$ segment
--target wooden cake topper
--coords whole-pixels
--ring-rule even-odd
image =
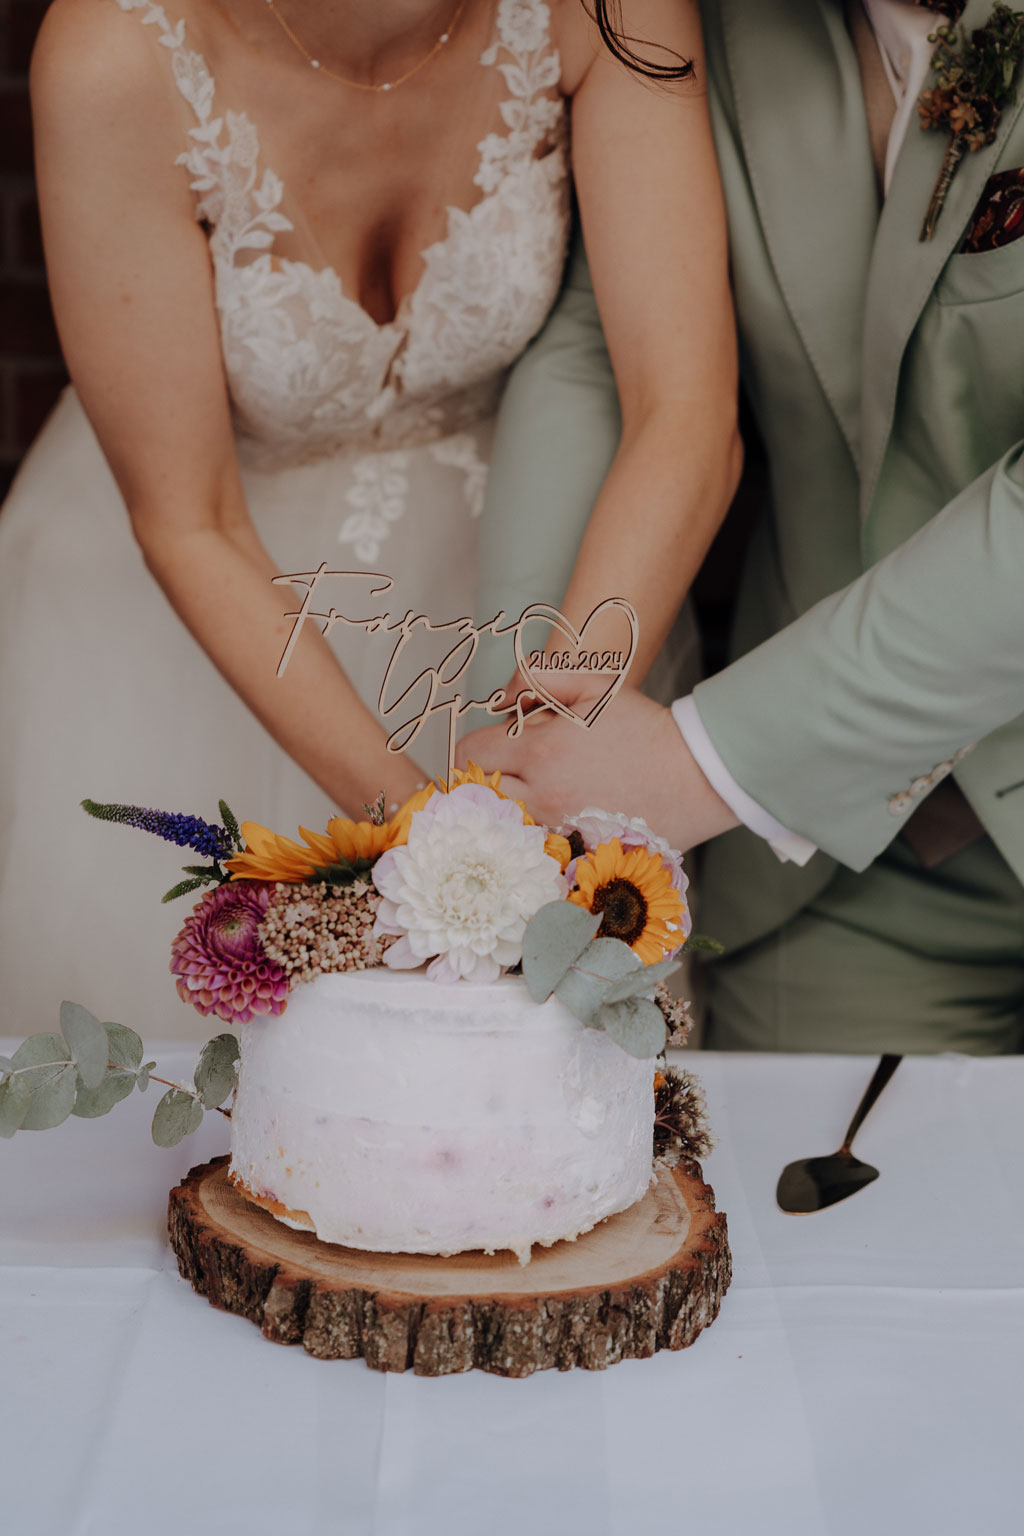
[[[276,671],[283,677],[304,625],[314,623],[325,638],[336,624],[370,634],[394,635],[395,641],[379,691],[377,706],[381,718],[390,723],[404,710],[413,712],[393,727],[385,745],[394,754],[410,748],[430,718],[445,715],[448,723],[447,783],[454,777],[456,735],[459,719],[475,708],[493,716],[511,716],[507,735],[515,739],[531,716],[549,710],[585,729],[592,727],[623,684],[637,647],[639,627],[636,611],[624,598],[607,598],[592,611],[579,630],[557,609],[546,603],[531,604],[512,622],[503,611],[482,625],[465,616],[438,623],[409,609],[401,618],[385,613],[352,618],[333,607],[313,607],[321,584],[342,578],[372,583],[366,595],[374,598],[392,589],[393,579],[382,573],[329,570],[324,561],[317,570],[273,577],[274,585],[290,584],[306,589],[300,608],[283,615],[294,622]],[[509,703],[504,689],[494,690],[485,700],[467,699],[460,687],[477,653],[482,636],[512,636],[515,661],[526,687]],[[454,642],[440,663],[424,668],[404,687],[395,680],[409,643],[416,635],[449,634]],[[608,677],[607,686],[580,712],[557,696],[552,678],[568,673]],[[587,638],[603,616],[620,612],[628,625],[628,645],[618,649],[587,648]],[[528,624],[543,622],[569,643],[561,650],[547,648],[527,650],[523,637]]]

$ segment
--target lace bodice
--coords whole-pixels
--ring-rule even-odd
[[[180,159],[197,194],[196,215],[208,227],[224,358],[242,460],[274,467],[320,459],[351,447],[393,448],[442,438],[492,411],[506,370],[540,327],[555,298],[564,260],[569,216],[565,109],[558,91],[560,59],[551,41],[549,7],[541,0],[498,0],[494,41],[481,58],[481,67],[499,69],[509,92],[500,109],[505,132],[491,132],[479,143],[478,200],[469,210],[449,206],[445,237],[424,251],[422,277],[390,323],[380,324],[344,291],[335,269],[274,256],[275,234],[294,228],[283,210],[283,181],[262,159],[257,128],[246,113],[216,112],[214,80],[202,56],[186,45],[184,20],[172,24],[156,0],[116,0],[124,11],[137,11],[171,53],[175,83],[197,119]]]

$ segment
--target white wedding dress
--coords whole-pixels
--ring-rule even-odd
[[[537,0],[497,0],[492,43],[480,59],[493,93],[473,186],[466,184],[465,208],[448,208],[446,234],[423,253],[422,278],[389,324],[379,324],[345,292],[310,240],[309,262],[277,253],[284,235],[292,252],[305,220],[263,152],[257,99],[230,109],[184,23],[150,0],[113,0],[166,56],[168,90],[179,92],[184,109],[181,162],[209,238],[223,351],[249,510],[257,532],[281,571],[343,570],[387,572],[395,586],[368,611],[425,612],[437,621],[472,613],[478,527],[495,409],[505,372],[542,323],[559,289],[569,218],[565,113],[547,6]],[[265,733],[181,624],[143,565],[120,494],[73,389],[67,390],[28,456],[0,517],[0,1035],[54,1029],[62,997],[153,1037],[174,1033],[204,1038],[218,1026],[181,1006],[167,971],[170,941],[188,912],[189,898],[161,907],[159,897],[197,856],[135,830],[95,822],[78,807],[84,796],[216,818],[221,795],[237,814],[293,836],[299,823],[320,829],[335,806]],[[390,644],[335,628],[330,638],[366,701],[375,704]]]

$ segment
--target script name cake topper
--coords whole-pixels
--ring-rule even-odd
[[[507,735],[515,739],[532,716],[549,710],[585,729],[592,727],[623,684],[637,646],[639,626],[636,611],[624,598],[608,598],[593,609],[578,630],[557,608],[545,603],[532,603],[512,622],[503,610],[481,625],[464,616],[438,623],[409,609],[400,618],[385,612],[355,617],[331,607],[313,607],[323,583],[341,579],[371,584],[364,595],[375,598],[393,588],[392,578],[382,573],[329,570],[324,561],[316,571],[285,574],[272,578],[275,585],[290,584],[305,589],[300,608],[284,614],[294,621],[276,671],[283,677],[305,624],[314,623],[324,638],[335,625],[396,637],[378,694],[377,709],[383,720],[391,722],[404,708],[415,711],[393,727],[385,745],[393,754],[409,749],[430,719],[445,715],[448,727],[447,759],[449,784],[454,776],[456,735],[459,720],[474,708],[492,716],[511,716]],[[511,636],[516,664],[525,686],[511,701],[505,688],[494,689],[486,699],[470,699],[457,687],[465,678],[484,636]],[[408,682],[397,681],[400,665],[415,637],[449,635],[453,643],[438,663],[426,666]],[[558,696],[553,679],[569,672],[609,678],[604,690],[588,699],[582,713]],[[602,616],[620,612],[628,627],[628,644],[616,649],[586,647],[586,635]],[[523,636],[528,624],[541,622],[549,626],[549,645],[543,649],[527,650]],[[560,650],[551,648],[550,637],[558,633],[569,643]]]

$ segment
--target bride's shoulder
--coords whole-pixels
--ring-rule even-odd
[[[31,61],[30,86],[37,134],[50,123],[77,125],[87,136],[91,127],[101,132],[105,123],[120,128],[143,121],[159,132],[160,102],[169,101],[167,60],[161,57],[154,30],[174,31],[162,8],[150,0],[51,0],[40,29]],[[145,20],[158,21],[157,27],[141,24]]]
[[[154,81],[167,71],[159,57],[158,36],[168,38],[175,30],[175,23],[155,0],[50,0],[36,42],[31,65],[32,95],[70,87],[77,93],[95,89],[122,99],[151,92]]]

